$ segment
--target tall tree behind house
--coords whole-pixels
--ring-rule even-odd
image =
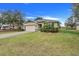
[[[72,9],[73,13],[72,17],[73,15],[73,22],[76,23],[74,22],[79,22],[79,3],[73,3],[73,8]]]

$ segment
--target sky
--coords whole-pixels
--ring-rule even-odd
[[[35,19],[35,18],[40,16],[46,19],[57,20],[61,22],[63,27],[65,20],[67,20],[67,18],[71,16],[72,12],[71,10],[72,6],[72,4],[70,3],[3,3],[1,4],[0,2],[0,10],[14,9],[20,10],[25,16],[26,20],[27,18],[30,19]]]

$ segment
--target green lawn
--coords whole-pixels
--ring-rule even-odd
[[[43,55],[41,56],[46,55],[51,55],[49,56],[53,55],[51,56],[56,55],[79,55],[79,32],[73,31],[62,31],[58,33],[45,33],[39,32],[27,33],[23,35],[22,33],[22,35],[11,38],[4,39],[0,39],[0,55]]]

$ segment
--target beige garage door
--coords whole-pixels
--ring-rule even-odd
[[[26,26],[26,31],[31,32],[35,32],[35,26],[31,26],[33,25],[29,26]]]

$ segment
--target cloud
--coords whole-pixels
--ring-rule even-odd
[[[61,23],[60,26],[63,27],[65,26],[64,23],[65,22],[64,19],[60,18],[58,18],[47,16],[43,16],[44,19],[52,20],[56,20],[60,22]]]
[[[64,21],[60,21],[64,19],[60,18],[59,18],[47,16],[41,16],[39,16],[44,18],[42,19],[52,20],[56,20],[60,22],[61,23],[60,26],[64,27],[65,25],[64,26]],[[37,17],[33,17],[28,16],[24,18],[28,19],[33,20]]]
[[[30,4],[28,3],[22,3],[25,4]]]
[[[59,18],[52,17],[48,16],[43,16],[44,19],[53,20],[59,20]]]
[[[59,21],[61,22],[60,26],[62,27],[66,26],[64,24],[64,21]]]
[[[57,18],[48,16],[39,16],[43,18],[43,19],[54,20],[59,20],[61,18]],[[37,17],[33,17],[28,16],[24,18],[28,19],[35,19]]]
[[[33,17],[32,17],[29,16],[24,18],[28,19],[35,19],[37,17]]]
[[[63,27],[65,26],[64,23],[63,19],[61,18],[52,17],[48,16],[41,16],[45,19],[52,20],[56,20],[60,22],[61,23],[60,26]]]

